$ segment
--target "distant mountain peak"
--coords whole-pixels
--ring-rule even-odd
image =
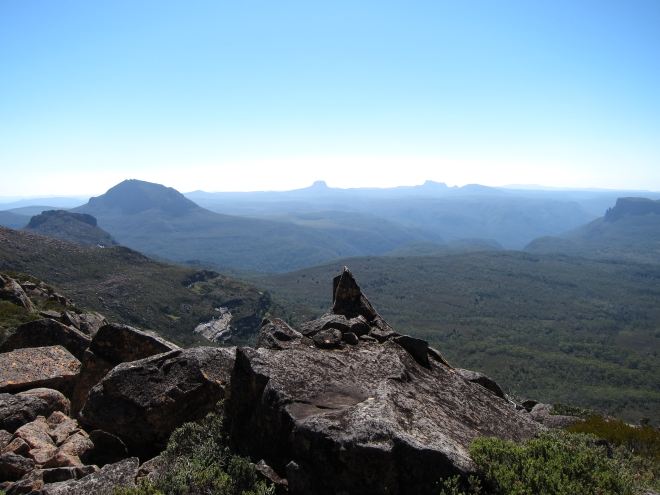
[[[90,198],[88,205],[91,209],[104,208],[119,210],[126,214],[138,213],[146,210],[157,209],[175,215],[181,214],[194,209],[199,208],[195,203],[188,199],[175,189],[158,184],[129,178],[114,186],[101,196]]]
[[[430,180],[426,180],[421,187],[428,188],[442,189],[446,189],[449,187],[443,182],[438,182]]]
[[[324,189],[329,189],[328,185],[327,184],[324,180],[316,180],[310,187],[310,189],[315,189],[319,190]]]
[[[605,214],[605,220],[610,222],[618,220],[625,216],[637,216],[653,214],[660,215],[660,201],[639,197],[625,197],[621,198],[618,198],[614,207],[607,210]]]

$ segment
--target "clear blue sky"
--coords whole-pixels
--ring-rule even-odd
[[[434,1],[239,1],[1,0],[0,11],[0,196],[99,193],[126,177],[153,180],[184,190],[247,190],[300,188],[318,178],[338,187],[413,184],[430,179],[456,184],[476,182],[485,184],[534,183],[557,186],[660,189],[660,0]]]

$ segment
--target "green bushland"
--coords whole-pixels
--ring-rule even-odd
[[[440,494],[446,495],[634,495],[653,480],[650,473],[642,471],[628,450],[611,450],[607,445],[590,435],[553,431],[522,443],[518,443],[494,438],[478,438],[471,444],[470,453],[478,469],[478,475],[463,481],[456,477],[445,481]]]
[[[219,413],[211,413],[199,422],[183,424],[171,435],[167,448],[161,455],[163,464],[159,472],[152,481],[143,480],[137,488],[116,490],[114,495],[272,495],[275,489],[258,478],[254,465],[246,458],[233,454],[229,448],[223,426],[223,416]]]

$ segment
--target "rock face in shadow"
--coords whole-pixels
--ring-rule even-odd
[[[398,494],[429,494],[438,492],[437,482],[443,477],[473,472],[474,467],[468,452],[469,443],[478,436],[492,436],[515,440],[526,440],[541,431],[542,426],[484,387],[466,380],[433,354],[424,341],[411,338],[397,341],[398,335],[375,311],[346,269],[335,282],[333,314],[342,316],[348,321],[357,317],[369,325],[369,332],[355,344],[329,346],[310,345],[309,339],[287,332],[284,339],[287,345],[237,349],[226,410],[231,439],[238,450],[256,459],[262,459],[280,475],[286,477],[291,494],[379,493]],[[342,334],[346,328],[322,327],[331,319],[327,314],[324,322],[306,326],[307,334],[312,336],[331,328]],[[261,340],[271,340],[276,332],[266,324],[269,335]]]
[[[183,423],[201,418],[215,408],[217,402],[225,397],[225,388],[229,380],[234,361],[235,348],[207,348],[203,347],[173,351],[136,361],[121,364],[115,367],[90,392],[81,414],[81,421],[90,429],[100,429],[117,436],[126,444],[130,453],[146,459],[163,450],[172,431]]]
[[[102,326],[96,331],[89,347],[81,358],[82,364],[81,372],[72,394],[72,411],[76,415],[83,406],[91,389],[117,364],[143,359],[154,355],[179,349],[176,345],[152,333],[142,331],[126,325],[114,324],[107,324]]]
[[[70,405],[69,401],[62,393],[51,389],[39,388],[16,394],[0,394],[0,430],[5,430],[12,433],[18,428],[23,425],[34,420],[39,416],[48,416],[55,411],[59,411],[65,414],[69,414],[70,410]]]

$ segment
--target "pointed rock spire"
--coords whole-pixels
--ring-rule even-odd
[[[345,266],[341,274],[333,279],[333,306],[332,310],[334,314],[342,315],[348,318],[352,318],[362,315],[369,323],[379,316],[369,301],[363,293],[349,269]]]

